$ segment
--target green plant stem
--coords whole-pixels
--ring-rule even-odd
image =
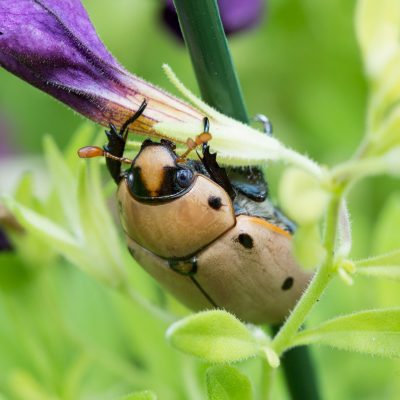
[[[195,1],[191,0],[174,0],[184,38],[189,51],[203,100],[221,112],[245,123],[249,123],[249,119],[243,99],[241,90],[222,25],[216,1],[212,0]],[[304,363],[300,356],[296,356],[297,368],[302,370],[308,377],[311,386],[317,387],[315,374],[307,356]],[[264,369],[264,378],[261,389],[263,400],[268,399],[271,388],[274,374],[269,366]],[[289,383],[289,389],[293,398],[312,400],[319,397],[307,397],[310,391],[302,391],[304,387],[297,387]],[[291,359],[286,353],[286,359],[282,362],[285,372],[287,359]],[[240,170],[246,175],[246,167]],[[305,349],[302,353],[303,356],[309,350]],[[320,172],[317,166],[317,176]]]
[[[313,361],[311,352],[309,348],[305,346],[293,348],[283,354],[281,358],[287,385],[290,393],[295,394],[294,399],[300,399],[315,400],[320,399],[318,384],[317,379],[310,379],[310,371],[314,371]]]
[[[281,328],[275,337],[272,343],[274,349],[280,356],[290,345],[292,340],[302,325],[312,309],[319,299],[333,277],[334,251],[341,199],[341,195],[335,194],[331,200],[328,208],[325,228],[324,243],[324,247],[326,251],[326,258],[323,263],[314,276],[310,284],[285,323]]]
[[[259,400],[267,400],[272,399],[272,395],[273,383],[275,375],[275,369],[272,368],[266,360],[262,360],[262,378]]]
[[[182,32],[189,51],[203,100],[225,114],[248,124],[249,121],[238,78],[235,70],[221,21],[217,4],[215,0],[203,0],[199,1],[187,0],[174,0]]]

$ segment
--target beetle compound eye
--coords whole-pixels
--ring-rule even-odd
[[[193,172],[187,169],[181,169],[176,172],[176,181],[178,185],[182,188],[185,188],[189,186],[192,180],[193,176]]]

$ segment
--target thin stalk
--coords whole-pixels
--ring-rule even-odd
[[[292,340],[302,325],[312,309],[333,277],[334,251],[341,199],[341,196],[336,195],[332,199],[328,208],[325,228],[324,243],[324,247],[326,251],[326,259],[314,276],[310,284],[287,320],[273,340],[273,347],[278,354],[281,354],[289,347]]]
[[[259,400],[272,400],[272,392],[276,369],[272,368],[266,360],[262,360],[262,379]]]
[[[227,115],[246,123],[249,121],[238,78],[235,70],[221,21],[217,4],[215,0],[203,0],[199,1],[187,0],[174,0],[182,32],[189,51],[202,97],[205,102]]]
[[[217,4],[215,0],[174,0],[179,19],[182,32],[191,57],[197,80],[203,100],[223,113],[245,123],[250,123],[239,82],[233,63],[221,21]],[[302,370],[307,375],[310,386],[317,388],[314,370],[307,354],[308,349],[304,348],[300,354],[297,349],[289,351],[281,362],[289,380],[294,377],[287,371],[292,371],[292,360],[296,358],[297,368]],[[308,390],[304,390],[304,386],[296,386],[292,381],[288,385],[293,399],[301,399],[314,400],[319,398],[316,389],[313,398]],[[266,400],[271,388],[274,374],[270,367],[266,365],[263,384],[261,391]],[[320,169],[307,160],[307,165],[316,169],[318,177],[321,173]],[[247,174],[246,167],[238,170],[245,175]],[[286,365],[288,361],[290,365]]]
[[[310,371],[314,371],[313,359],[310,348],[305,346],[301,347],[295,347],[284,353],[281,358],[281,362],[284,367],[284,372],[289,392],[293,394],[294,399],[315,399],[313,400],[320,399],[318,383],[316,379],[310,379]]]

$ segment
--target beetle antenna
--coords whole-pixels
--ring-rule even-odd
[[[133,115],[127,120],[125,122],[122,126],[119,133],[122,138],[123,136],[124,142],[126,142],[128,133],[128,129],[127,131],[128,126],[134,122],[142,115],[148,104],[146,99],[144,99],[139,108],[135,113],[134,115]]]
[[[81,158],[90,158],[99,157],[103,156],[103,157],[112,159],[118,161],[122,163],[131,164],[132,160],[122,157],[118,157],[110,153],[99,147],[95,146],[85,146],[87,147],[83,147],[78,150],[78,156]]]

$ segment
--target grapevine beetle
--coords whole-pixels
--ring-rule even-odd
[[[147,272],[184,304],[196,311],[212,308],[223,308],[245,321],[255,323],[281,323],[295,304],[310,280],[310,275],[299,268],[292,253],[291,235],[293,230],[293,224],[276,209],[267,198],[263,177],[256,172],[245,181],[233,174],[230,180],[225,169],[218,165],[215,154],[211,154],[206,142],[210,139],[208,118],[204,118],[204,132],[188,142],[188,150],[181,156],[176,155],[174,143],[164,139],[158,143],[146,138],[134,160],[123,158],[128,126],[139,118],[146,106],[145,100],[139,109],[121,128],[119,133],[111,123],[110,130],[106,132],[108,143],[103,149],[91,146],[80,149],[78,153],[80,157],[105,156],[110,174],[118,185],[117,196],[121,220],[130,253]],[[202,145],[202,154],[197,161],[185,159],[189,152]],[[129,169],[121,170],[122,163],[129,163]]]

